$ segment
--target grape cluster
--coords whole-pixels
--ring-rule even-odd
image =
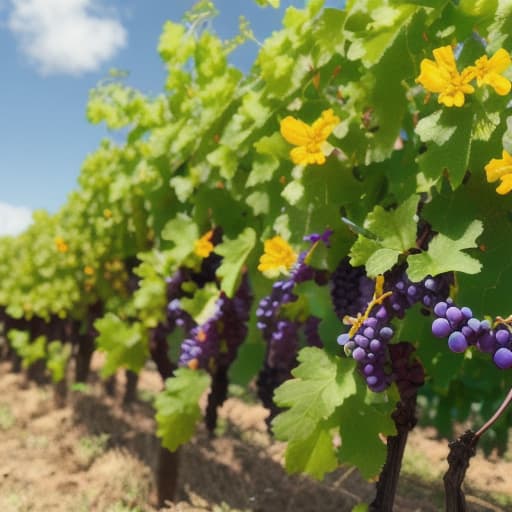
[[[507,369],[512,368],[512,337],[508,326],[503,323],[492,329],[490,323],[486,320],[480,320],[474,316],[470,308],[456,306],[451,299],[436,303],[434,310],[435,318],[432,324],[432,334],[439,338],[448,338],[448,345],[451,351],[461,353],[471,346],[475,346],[480,351],[493,354],[493,363],[500,369]]]
[[[319,326],[321,319],[311,314],[304,322],[304,332],[306,339],[307,345],[316,347],[321,348],[323,347],[323,343],[320,336],[319,331]]]
[[[385,291],[391,291],[392,293],[387,302],[387,307],[392,317],[403,318],[407,310],[418,302],[427,308],[433,307],[437,302],[446,298],[449,294],[449,288],[452,282],[452,278],[451,274],[442,274],[434,278],[429,276],[418,283],[412,282],[402,268],[398,267],[396,271],[392,271],[386,278],[386,282]]]
[[[434,278],[428,277],[418,283],[411,282],[403,268],[399,267],[386,274],[383,299],[379,301],[371,302],[366,311],[364,320],[360,320],[356,331],[343,334],[338,337],[338,343],[356,360],[359,370],[364,377],[369,388],[373,391],[377,392],[385,390],[396,377],[391,367],[389,349],[388,344],[395,332],[390,322],[395,318],[403,318],[406,310],[418,302],[426,307],[430,307],[448,295],[451,276],[447,274],[440,275]]]
[[[415,350],[414,346],[408,342],[403,341],[395,344],[390,344],[388,348],[389,352],[394,379],[398,388],[401,399],[406,400],[416,395],[417,391],[424,383],[425,376],[424,369],[421,363],[413,354]]]
[[[365,310],[373,295],[375,286],[373,281],[367,277],[363,266],[351,267],[348,257],[341,260],[331,277],[331,297],[335,312],[341,321],[346,315],[354,317],[360,312]]]
[[[268,424],[278,411],[272,401],[274,389],[290,377],[291,371],[296,365],[296,359],[299,346],[300,331],[303,327],[308,345],[323,347],[318,330],[320,319],[312,316],[302,321],[298,319],[290,319],[283,315],[283,307],[298,300],[298,296],[294,292],[295,286],[300,283],[313,280],[320,285],[328,284],[328,275],[325,271],[316,269],[310,266],[308,262],[309,249],[301,253],[290,272],[289,278],[275,282],[269,295],[260,300],[256,313],[257,324],[267,345],[264,367],[260,373],[257,380],[258,394],[264,406],[270,410],[270,415],[267,419]],[[314,234],[304,237],[304,241],[308,241],[313,245],[321,242],[328,246],[332,230],[327,230],[321,234]]]
[[[373,391],[377,392],[382,391],[388,387],[391,382],[391,377],[386,371],[386,365],[388,361],[388,356],[387,345],[394,333],[393,327],[389,324],[389,318],[385,306],[378,306],[370,311],[370,315],[362,324],[355,335],[351,338],[348,333],[338,336],[338,343],[343,346],[347,352],[351,353],[367,383],[368,387]]]
[[[192,328],[181,345],[181,352],[179,362],[179,366],[187,366],[193,369],[202,368],[214,373],[219,366],[228,367],[235,358],[238,348],[245,338],[248,330],[247,323],[252,302],[252,296],[247,276],[245,275],[234,297],[230,299],[222,291],[216,302],[214,314],[202,324]]]

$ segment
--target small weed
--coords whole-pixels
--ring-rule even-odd
[[[259,402],[255,394],[245,387],[235,384],[230,384],[228,388],[228,395],[237,398],[241,400],[245,403],[250,405],[259,403]]]
[[[157,395],[157,393],[153,391],[144,389],[141,389],[137,390],[137,395],[138,399],[151,405],[153,405]]]
[[[117,502],[110,506],[105,512],[143,512],[143,509],[142,509],[138,507],[132,507],[128,506],[121,502]]]
[[[223,502],[219,505],[215,505],[212,510],[212,512],[252,512],[248,509],[243,510],[235,509],[231,508],[229,505],[224,502]]]
[[[70,387],[71,391],[86,394],[90,393],[90,388],[86,383],[80,382],[75,382],[77,383],[73,383]]]
[[[104,453],[110,437],[110,434],[105,433],[93,436],[85,436],[80,439],[75,449],[75,454],[80,464],[81,465],[87,467],[91,465],[95,459]]]
[[[0,404],[0,430],[4,430],[4,431],[9,429],[14,425],[15,421],[15,417],[10,407],[6,404]]]

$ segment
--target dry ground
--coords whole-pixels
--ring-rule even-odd
[[[66,408],[54,408],[51,388],[28,383],[23,376],[9,373],[7,364],[0,364],[0,512],[153,512],[155,499],[152,476],[158,448],[150,404],[141,399],[128,411],[122,410],[117,400],[106,396],[98,381],[82,392],[74,392]],[[353,470],[341,468],[321,483],[302,477],[286,475],[281,466],[283,446],[271,440],[265,429],[265,411],[257,405],[251,405],[237,398],[230,398],[221,410],[220,436],[210,441],[202,428],[194,440],[182,450],[177,504],[168,506],[167,512],[348,512],[358,503],[372,500],[374,485],[365,481]],[[432,512],[442,510],[441,477],[446,468],[446,442],[437,441],[432,430],[421,430],[411,436],[395,512]],[[466,481],[469,511],[512,511],[512,461],[489,461],[478,455],[472,460]],[[158,376],[150,371],[144,371],[138,391],[142,398],[151,396],[160,386]]]

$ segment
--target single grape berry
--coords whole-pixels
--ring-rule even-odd
[[[449,336],[448,341],[449,348],[454,352],[459,353],[464,352],[468,348],[468,344],[465,336],[459,331],[455,331]]]
[[[443,318],[437,318],[432,324],[432,331],[433,335],[439,338],[443,338],[447,336],[451,333],[452,329],[447,319]]]
[[[500,347],[495,353],[493,358],[494,362],[498,368],[503,369],[508,369],[512,367],[512,351],[504,347]]]

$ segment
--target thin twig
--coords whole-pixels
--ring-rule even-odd
[[[508,406],[512,401],[512,387],[508,393],[506,397],[500,406],[492,417],[476,432],[473,441],[476,444],[481,436],[496,422],[503,413]]]

